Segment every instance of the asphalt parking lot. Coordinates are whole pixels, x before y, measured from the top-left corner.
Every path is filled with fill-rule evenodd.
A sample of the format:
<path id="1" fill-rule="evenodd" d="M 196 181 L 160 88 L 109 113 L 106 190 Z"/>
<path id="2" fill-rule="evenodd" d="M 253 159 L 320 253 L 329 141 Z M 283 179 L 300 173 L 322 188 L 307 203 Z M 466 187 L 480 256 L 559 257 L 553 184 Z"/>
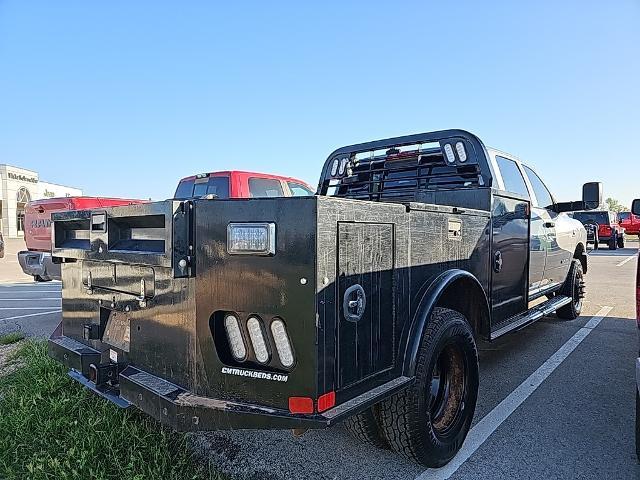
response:
<path id="1" fill-rule="evenodd" d="M 339 427 L 324 431 L 313 431 L 296 438 L 288 431 L 247 431 L 215 432 L 190 436 L 195 448 L 231 478 L 270 479 L 298 478 L 473 479 L 487 478 L 550 479 L 639 479 L 640 473 L 634 447 L 634 397 L 635 381 L 634 360 L 637 354 L 634 295 L 637 243 L 631 241 L 628 248 L 615 251 L 602 250 L 591 253 L 586 300 L 582 317 L 574 321 L 561 321 L 552 315 L 524 330 L 491 343 L 480 343 L 481 388 L 473 427 L 462 451 L 448 466 L 438 470 L 426 470 L 389 452 L 360 444 Z M 44 338 L 52 332 L 60 318 L 60 283 L 0 283 L 0 335 L 19 329 L 29 336 Z"/>

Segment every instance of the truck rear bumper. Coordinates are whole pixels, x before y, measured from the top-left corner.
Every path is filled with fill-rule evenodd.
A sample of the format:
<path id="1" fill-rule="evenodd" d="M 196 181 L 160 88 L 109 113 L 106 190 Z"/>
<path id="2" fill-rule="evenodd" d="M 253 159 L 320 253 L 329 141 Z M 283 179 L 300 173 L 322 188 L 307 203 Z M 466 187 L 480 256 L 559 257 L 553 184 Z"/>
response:
<path id="1" fill-rule="evenodd" d="M 58 265 L 53 263 L 51 254 L 47 252 L 29 251 L 22 251 L 18 253 L 18 261 L 24 273 L 31 276 L 38 276 L 45 280 L 59 280 L 61 276 L 60 264 Z"/>
<path id="2" fill-rule="evenodd" d="M 71 369 L 69 376 L 95 393 L 123 408 L 135 406 L 160 422 L 178 431 L 241 429 L 312 429 L 325 428 L 363 410 L 409 385 L 414 380 L 408 377 L 399 377 L 322 413 L 306 414 L 293 414 L 286 410 L 264 406 L 195 395 L 179 386 L 130 365 L 126 366 L 118 375 L 118 386 L 98 385 L 89 379 L 90 365 L 100 363 L 101 353 L 69 337 L 57 336 L 58 329 L 48 341 L 49 355 Z"/>

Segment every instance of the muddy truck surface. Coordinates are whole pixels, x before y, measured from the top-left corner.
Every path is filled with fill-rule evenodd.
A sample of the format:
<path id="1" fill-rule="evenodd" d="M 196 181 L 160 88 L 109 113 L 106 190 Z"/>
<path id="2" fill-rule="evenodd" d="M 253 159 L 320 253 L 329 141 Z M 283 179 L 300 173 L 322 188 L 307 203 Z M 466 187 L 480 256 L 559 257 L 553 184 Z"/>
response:
<path id="1" fill-rule="evenodd" d="M 448 130 L 371 142 L 337 149 L 325 162 L 315 197 L 232 199 L 187 199 L 111 208 L 90 212 L 54 213 L 54 255 L 62 265 L 62 322 L 49 341 L 49 354 L 69 367 L 72 378 L 121 407 L 134 406 L 176 430 L 324 428 L 342 421 L 360 439 L 429 466 L 444 466 L 460 448 L 472 422 L 479 384 L 476 339 L 493 340 L 552 313 L 569 320 L 580 315 L 587 266 L 585 229 L 564 212 L 599 206 L 600 184 L 585 184 L 582 200 L 558 204 L 532 169 L 506 153 L 486 148 L 476 136 L 461 130 Z"/>

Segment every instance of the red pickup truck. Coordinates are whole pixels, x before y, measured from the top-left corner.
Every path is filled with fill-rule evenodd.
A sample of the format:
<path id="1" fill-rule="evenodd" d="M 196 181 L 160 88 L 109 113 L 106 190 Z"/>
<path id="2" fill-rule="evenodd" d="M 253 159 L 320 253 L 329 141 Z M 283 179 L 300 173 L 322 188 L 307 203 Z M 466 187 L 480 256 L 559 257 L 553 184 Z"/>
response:
<path id="1" fill-rule="evenodd" d="M 53 263 L 51 256 L 51 213 L 69 210 L 83 210 L 133 204 L 134 203 L 144 203 L 140 200 L 112 198 L 88 197 L 70 197 L 50 198 L 31 201 L 25 207 L 25 232 L 24 237 L 27 250 L 18 253 L 18 260 L 23 272 L 34 277 L 35 281 L 47 281 L 60 278 L 60 266 Z"/>
<path id="2" fill-rule="evenodd" d="M 619 222 L 621 226 L 625 229 L 625 233 L 629 235 L 640 235 L 640 216 L 635 215 L 631 212 L 620 212 L 618 215 Z"/>
<path id="3" fill-rule="evenodd" d="M 594 244 L 594 249 L 598 249 L 600 243 L 606 243 L 610 250 L 614 250 L 625 247 L 625 228 L 619 224 L 617 213 L 610 211 L 593 211 L 581 211 L 573 213 L 573 218 L 580 221 L 587 228 L 592 230 L 594 234 L 593 240 L 588 234 L 588 242 Z"/>
<path id="4" fill-rule="evenodd" d="M 180 180 L 174 197 L 178 199 L 202 197 L 209 195 L 222 199 L 234 198 L 309 196 L 315 194 L 315 189 L 304 182 L 294 178 L 260 173 L 240 171 L 221 171 L 187 177 Z"/>

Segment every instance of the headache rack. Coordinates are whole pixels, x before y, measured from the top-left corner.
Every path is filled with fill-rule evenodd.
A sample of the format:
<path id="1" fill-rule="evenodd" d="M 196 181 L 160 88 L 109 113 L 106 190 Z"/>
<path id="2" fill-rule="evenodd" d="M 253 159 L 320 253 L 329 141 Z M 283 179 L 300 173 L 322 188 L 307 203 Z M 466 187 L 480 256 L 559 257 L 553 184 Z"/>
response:
<path id="1" fill-rule="evenodd" d="M 491 173 L 484 146 L 476 136 L 460 130 L 450 130 L 395 138 L 346 147 L 335 151 L 325 164 L 319 187 L 320 194 L 354 199 L 403 203 L 422 200 L 427 192 L 455 190 L 471 190 L 491 186 Z"/>
<path id="2" fill-rule="evenodd" d="M 483 185 L 478 164 L 453 165 L 447 164 L 443 152 L 438 148 L 424 151 L 418 150 L 397 153 L 396 149 L 389 150 L 386 155 L 373 157 L 368 161 L 357 160 L 350 170 L 350 174 L 339 179 L 335 184 L 335 196 L 346 198 L 361 199 L 376 201 L 412 201 L 416 199 L 416 191 L 423 190 L 475 188 Z"/>

